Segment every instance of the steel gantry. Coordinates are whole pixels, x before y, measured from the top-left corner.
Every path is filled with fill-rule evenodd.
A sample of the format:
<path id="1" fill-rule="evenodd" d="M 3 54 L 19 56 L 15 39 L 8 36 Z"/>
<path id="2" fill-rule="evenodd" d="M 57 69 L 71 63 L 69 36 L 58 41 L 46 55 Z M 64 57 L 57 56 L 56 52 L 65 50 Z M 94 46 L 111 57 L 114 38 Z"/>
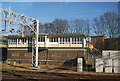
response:
<path id="1" fill-rule="evenodd" d="M 6 26 L 4 26 L 5 28 L 4 27 L 5 30 L 1 30 L 4 31 L 10 31 L 15 30 L 10 26 L 13 22 L 13 24 L 20 25 L 21 27 L 25 27 L 25 26 L 31 30 L 32 32 L 32 37 L 33 35 L 32 40 L 32 67 L 37 68 L 38 66 L 38 42 L 39 28 L 39 20 L 37 20 L 27 16 L 14 12 L 9 9 L 5 9 L 1 8 L 0 11 L 0 21 L 2 21 L 6 23 L 8 23 L 8 30 L 6 30 L 7 29 Z"/>

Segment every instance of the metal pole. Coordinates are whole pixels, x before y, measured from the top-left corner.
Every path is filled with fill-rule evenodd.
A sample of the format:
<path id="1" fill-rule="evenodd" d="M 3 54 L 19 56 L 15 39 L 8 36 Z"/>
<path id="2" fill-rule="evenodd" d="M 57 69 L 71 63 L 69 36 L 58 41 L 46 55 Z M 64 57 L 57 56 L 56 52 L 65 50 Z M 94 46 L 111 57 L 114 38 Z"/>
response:
<path id="1" fill-rule="evenodd" d="M 39 20 L 37 20 L 36 33 L 36 62 L 35 66 L 38 67 L 38 41 L 39 29 Z"/>
<path id="2" fill-rule="evenodd" d="M 38 68 L 38 43 L 39 29 L 39 20 L 34 19 L 21 14 L 20 14 L 10 11 L 10 7 L 8 11 L 8 9 L 4 9 L 0 8 L 0 13 L 1 11 L 0 16 L 0 21 L 5 21 L 5 25 L 6 27 L 6 23 L 7 21 L 9 23 L 9 27 L 11 23 L 19 25 L 22 25 L 22 27 L 26 26 L 30 28 L 32 30 L 33 34 L 31 35 L 33 35 L 32 44 L 32 65 L 33 69 L 36 68 L 34 69 Z M 31 26 L 33 23 L 33 27 Z M 6 28 L 5 26 L 5 30 L 6 32 Z M 7 28 L 10 29 L 10 27 Z M 3 13 L 3 17 L 2 15 Z M 11 13 L 13 14 L 10 14 Z M 23 34 L 23 31 L 22 32 Z"/>

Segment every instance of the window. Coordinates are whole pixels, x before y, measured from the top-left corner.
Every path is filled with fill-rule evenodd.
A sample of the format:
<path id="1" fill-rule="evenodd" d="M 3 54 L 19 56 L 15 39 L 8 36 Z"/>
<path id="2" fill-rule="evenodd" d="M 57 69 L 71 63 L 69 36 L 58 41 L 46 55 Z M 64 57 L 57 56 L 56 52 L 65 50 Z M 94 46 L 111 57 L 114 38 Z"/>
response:
<path id="1" fill-rule="evenodd" d="M 29 44 L 32 43 L 32 38 L 28 38 L 28 42 Z"/>
<path id="2" fill-rule="evenodd" d="M 45 37 L 39 37 L 38 40 L 38 42 L 45 42 Z"/>
<path id="3" fill-rule="evenodd" d="M 9 39 L 9 44 L 17 44 L 17 39 L 15 38 L 11 38 L 13 39 Z"/>
<path id="4" fill-rule="evenodd" d="M 76 42 L 75 37 L 72 37 L 72 44 L 76 44 Z"/>
<path id="5" fill-rule="evenodd" d="M 70 42 L 70 37 L 65 38 L 68 40 L 65 42 Z"/>
<path id="6" fill-rule="evenodd" d="M 49 38 L 49 42 L 58 42 L 58 38 Z"/>
<path id="7" fill-rule="evenodd" d="M 64 38 L 62 37 L 60 37 L 60 44 L 64 44 Z"/>
<path id="8" fill-rule="evenodd" d="M 72 37 L 72 44 L 78 44 L 82 43 L 82 38 L 80 37 Z"/>
<path id="9" fill-rule="evenodd" d="M 21 41 L 24 45 L 26 42 L 26 38 L 21 38 Z"/>
<path id="10" fill-rule="evenodd" d="M 58 42 L 58 38 L 54 38 L 54 42 Z"/>
<path id="11" fill-rule="evenodd" d="M 68 37 L 60 37 L 60 44 L 64 44 L 65 43 L 70 42 L 70 38 Z"/>
<path id="12" fill-rule="evenodd" d="M 68 37 L 64 37 L 64 42 L 70 42 L 70 38 Z"/>
<path id="13" fill-rule="evenodd" d="M 18 44 L 20 44 L 20 38 L 18 38 Z"/>

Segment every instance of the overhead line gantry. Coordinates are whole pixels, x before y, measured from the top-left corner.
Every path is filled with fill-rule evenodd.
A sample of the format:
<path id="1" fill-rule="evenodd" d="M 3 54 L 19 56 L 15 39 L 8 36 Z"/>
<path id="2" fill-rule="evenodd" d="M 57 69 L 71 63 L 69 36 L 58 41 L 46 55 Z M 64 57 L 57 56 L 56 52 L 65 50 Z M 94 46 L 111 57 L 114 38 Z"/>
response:
<path id="1" fill-rule="evenodd" d="M 8 24 L 7 28 L 8 27 L 7 29 L 5 25 L 4 28 L 5 29 L 1 31 L 7 32 L 5 31 L 11 31 L 15 29 L 10 26 L 12 23 L 18 25 L 22 26 L 20 27 L 25 27 L 25 26 L 29 28 L 32 32 L 32 37 L 33 35 L 32 40 L 32 67 L 34 68 L 38 68 L 38 42 L 39 28 L 39 20 L 29 17 L 25 15 L 20 14 L 12 11 L 10 9 L 6 9 L 0 8 L 0 21 L 2 21 L 6 23 L 4 24 L 8 23 Z"/>

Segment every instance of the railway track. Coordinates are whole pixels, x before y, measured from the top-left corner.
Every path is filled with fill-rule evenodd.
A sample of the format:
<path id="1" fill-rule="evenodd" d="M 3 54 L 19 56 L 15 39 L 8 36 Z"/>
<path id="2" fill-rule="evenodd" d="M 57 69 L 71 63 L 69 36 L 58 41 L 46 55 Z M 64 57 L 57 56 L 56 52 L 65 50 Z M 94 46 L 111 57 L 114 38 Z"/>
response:
<path id="1" fill-rule="evenodd" d="M 30 71 L 22 71 L 18 70 L 20 71 L 16 70 L 10 70 L 8 71 L 2 71 L 2 74 L 3 80 L 9 80 L 7 79 L 15 80 L 13 79 L 23 80 L 21 79 L 26 80 L 41 80 L 39 81 L 44 80 L 49 80 L 47 79 L 51 80 L 54 79 L 59 80 L 57 79 L 62 80 L 70 80 L 68 81 L 72 80 L 74 81 L 82 79 L 83 80 L 92 80 L 90 81 L 95 80 L 103 80 L 108 79 L 106 80 L 111 80 L 115 81 L 113 80 L 117 81 L 117 80 L 119 81 L 120 75 L 118 74 L 112 75 L 110 74 L 106 75 L 100 74 L 102 75 L 98 74 L 100 75 L 96 74 L 90 74 L 84 73 L 86 74 L 82 73 L 69 73 L 55 72 L 46 72 L 48 71 L 44 72 Z"/>

